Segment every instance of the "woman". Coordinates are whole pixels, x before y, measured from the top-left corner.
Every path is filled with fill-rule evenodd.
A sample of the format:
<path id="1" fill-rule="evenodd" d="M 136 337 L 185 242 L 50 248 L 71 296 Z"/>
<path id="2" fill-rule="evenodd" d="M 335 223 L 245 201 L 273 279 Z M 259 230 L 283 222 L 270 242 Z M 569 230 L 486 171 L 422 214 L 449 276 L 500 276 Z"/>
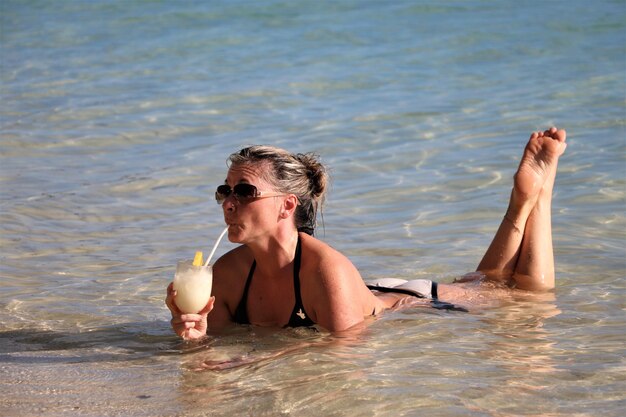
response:
<path id="1" fill-rule="evenodd" d="M 323 202 L 327 183 L 327 175 L 323 166 L 311 155 L 295 155 L 274 147 L 252 146 L 231 155 L 228 173 L 224 184 L 217 188 L 216 198 L 222 205 L 230 241 L 242 245 L 222 256 L 215 264 L 213 271 L 213 294 L 206 307 L 197 314 L 181 314 L 176 305 L 172 284 L 168 287 L 166 303 L 172 314 L 172 325 L 175 332 L 186 340 L 203 337 L 209 328 L 219 328 L 232 323 L 285 327 L 310 326 L 316 324 L 332 332 L 343 331 L 363 322 L 365 318 L 406 302 L 415 296 L 437 299 L 446 302 L 461 302 L 475 290 L 455 284 L 437 284 L 424 280 L 405 283 L 397 287 L 384 280 L 371 290 L 366 286 L 354 265 L 343 255 L 313 236 L 317 211 Z M 554 288 L 554 266 L 552 248 L 550 206 L 558 159 L 565 149 L 566 131 L 552 129 L 531 134 L 516 175 L 508 209 L 492 242 L 477 269 L 481 276 L 524 290 L 544 291 Z"/>

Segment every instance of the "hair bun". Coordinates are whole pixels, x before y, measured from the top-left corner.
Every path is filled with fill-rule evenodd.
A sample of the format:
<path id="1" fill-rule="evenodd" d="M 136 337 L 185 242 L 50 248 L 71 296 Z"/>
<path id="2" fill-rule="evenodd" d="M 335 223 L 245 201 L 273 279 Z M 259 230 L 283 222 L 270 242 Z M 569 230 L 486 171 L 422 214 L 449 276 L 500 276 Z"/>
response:
<path id="1" fill-rule="evenodd" d="M 325 166 L 319 161 L 319 156 L 313 153 L 299 153 L 294 156 L 304 165 L 310 183 L 311 197 L 316 200 L 325 194 L 327 186 L 328 177 Z"/>

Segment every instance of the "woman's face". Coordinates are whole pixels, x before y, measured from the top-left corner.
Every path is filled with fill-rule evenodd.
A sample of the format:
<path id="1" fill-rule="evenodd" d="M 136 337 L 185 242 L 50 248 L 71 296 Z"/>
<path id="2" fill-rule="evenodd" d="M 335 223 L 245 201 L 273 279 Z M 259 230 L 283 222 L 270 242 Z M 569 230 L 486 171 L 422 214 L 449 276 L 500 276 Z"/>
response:
<path id="1" fill-rule="evenodd" d="M 228 237 L 231 242 L 244 244 L 263 236 L 272 235 L 278 223 L 281 201 L 281 197 L 273 197 L 253 199 L 246 201 L 240 201 L 231 193 L 222 204 L 225 222 L 229 226 Z M 277 192 L 268 182 L 263 179 L 263 175 L 269 167 L 265 164 L 240 164 L 230 166 L 226 179 L 224 183 L 232 188 L 241 183 L 254 185 L 263 194 Z"/>

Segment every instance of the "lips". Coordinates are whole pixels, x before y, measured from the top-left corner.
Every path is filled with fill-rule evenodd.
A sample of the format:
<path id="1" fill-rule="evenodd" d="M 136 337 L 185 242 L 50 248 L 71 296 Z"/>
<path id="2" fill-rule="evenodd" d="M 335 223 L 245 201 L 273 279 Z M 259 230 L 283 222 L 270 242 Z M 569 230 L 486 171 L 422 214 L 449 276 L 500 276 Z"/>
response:
<path id="1" fill-rule="evenodd" d="M 230 229 L 234 228 L 240 226 L 235 222 L 231 220 L 227 219 L 225 219 L 225 222 L 229 228 Z"/>

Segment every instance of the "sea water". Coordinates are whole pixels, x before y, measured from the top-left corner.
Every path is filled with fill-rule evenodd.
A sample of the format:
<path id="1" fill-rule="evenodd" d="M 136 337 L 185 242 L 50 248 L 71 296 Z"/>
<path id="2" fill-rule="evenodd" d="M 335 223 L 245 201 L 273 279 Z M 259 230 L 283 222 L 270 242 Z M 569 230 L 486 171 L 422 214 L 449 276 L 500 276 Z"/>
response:
<path id="1" fill-rule="evenodd" d="M 626 405 L 624 316 L 626 235 L 625 216 L 625 3 L 621 1 L 346 1 L 188 2 L 7 0 L 0 2 L 0 413 L 4 416 L 125 415 L 144 416 L 261 415 L 397 416 L 401 415 L 464 416 L 516 415 L 619 416 Z M 227 155 L 248 144 L 272 144 L 297 152 L 315 151 L 329 167 L 332 181 L 317 236 L 350 257 L 366 280 L 382 277 L 434 279 L 446 283 L 476 267 L 505 211 L 515 168 L 530 132 L 553 125 L 567 129 L 569 146 L 560 163 L 552 207 L 557 289 L 545 297 L 514 294 L 495 306 L 466 313 L 418 307 L 384 314 L 359 335 L 340 339 L 323 332 L 237 327 L 197 344 L 183 342 L 172 333 L 164 297 L 178 260 L 211 245 L 224 224 L 220 207 L 213 200 L 214 187 L 224 181 Z M 223 242 L 217 255 L 234 247 Z"/>

